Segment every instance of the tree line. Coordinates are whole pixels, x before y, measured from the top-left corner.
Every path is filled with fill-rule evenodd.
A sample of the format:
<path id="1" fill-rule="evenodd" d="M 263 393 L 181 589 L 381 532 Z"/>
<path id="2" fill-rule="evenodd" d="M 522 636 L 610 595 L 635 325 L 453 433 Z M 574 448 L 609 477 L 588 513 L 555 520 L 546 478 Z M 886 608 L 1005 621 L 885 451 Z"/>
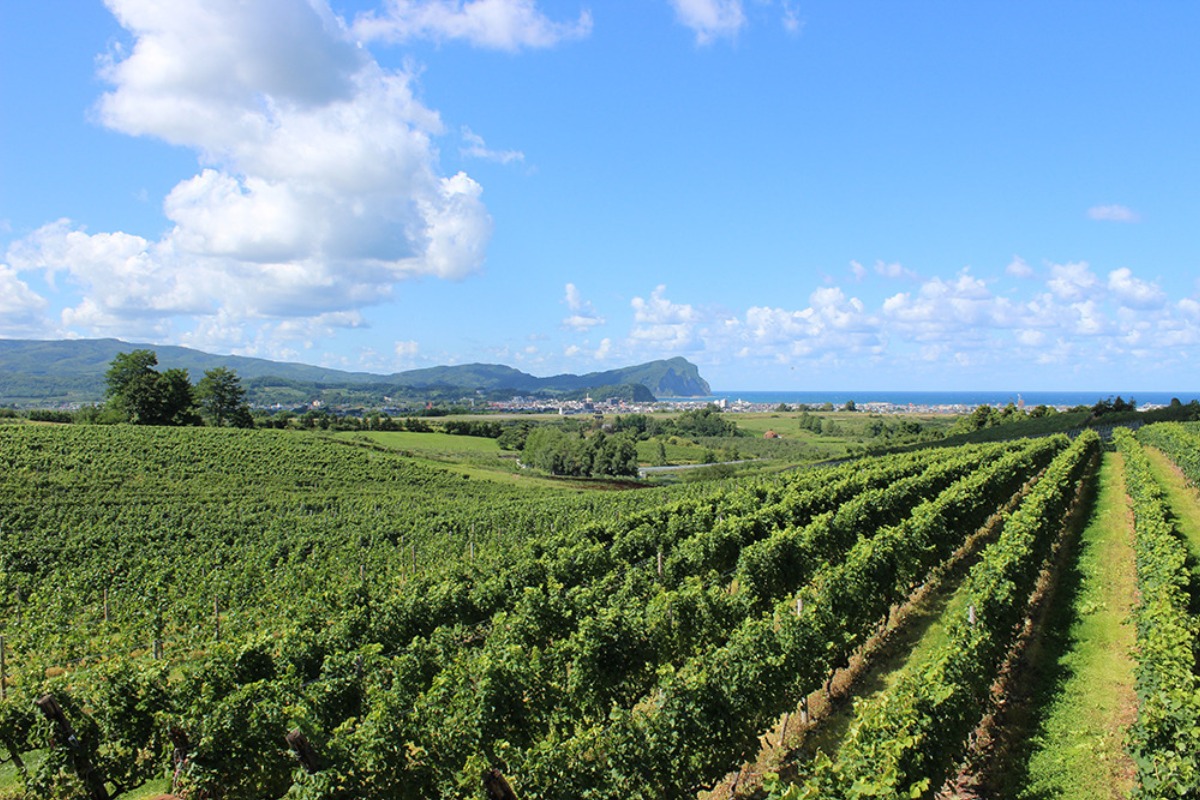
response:
<path id="1" fill-rule="evenodd" d="M 253 427 L 253 419 L 239 378 L 235 372 L 223 366 L 207 370 L 201 380 L 193 387 L 186 369 L 174 368 L 157 371 L 157 354 L 150 350 L 142 349 L 117 354 L 106 373 L 106 403 L 101 413 L 104 418 L 98 421 L 120 421 L 146 425 L 189 426 L 205 424 L 216 426 Z"/>

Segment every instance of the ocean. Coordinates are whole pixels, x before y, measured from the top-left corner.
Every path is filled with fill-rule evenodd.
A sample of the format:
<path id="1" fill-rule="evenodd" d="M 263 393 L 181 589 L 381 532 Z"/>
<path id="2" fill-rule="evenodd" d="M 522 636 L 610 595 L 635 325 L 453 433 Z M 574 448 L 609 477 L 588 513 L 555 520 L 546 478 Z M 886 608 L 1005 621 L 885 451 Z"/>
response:
<path id="1" fill-rule="evenodd" d="M 665 402 L 718 402 L 724 399 L 730 403 L 740 400 L 748 403 L 776 405 L 780 403 L 820 406 L 828 402 L 839 407 L 852 400 L 857 404 L 877 402 L 899 405 L 931 406 L 952 405 L 971 407 L 982 405 L 1003 405 L 1023 400 L 1027 409 L 1038 405 L 1059 406 L 1093 405 L 1100 400 L 1121 396 L 1126 401 L 1134 400 L 1139 406 L 1148 405 L 1168 405 L 1174 397 L 1185 403 L 1200 399 L 1200 391 L 1182 392 L 1129 391 L 1111 392 L 1067 391 L 892 391 L 855 390 L 851 391 L 716 391 L 709 397 L 673 398 L 658 398 Z"/>

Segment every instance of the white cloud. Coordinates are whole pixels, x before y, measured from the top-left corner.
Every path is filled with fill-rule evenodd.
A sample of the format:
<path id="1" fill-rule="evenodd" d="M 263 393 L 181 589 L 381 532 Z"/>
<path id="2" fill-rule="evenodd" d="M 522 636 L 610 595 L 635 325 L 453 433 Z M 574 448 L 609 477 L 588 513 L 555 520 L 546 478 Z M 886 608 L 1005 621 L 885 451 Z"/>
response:
<path id="1" fill-rule="evenodd" d="M 945 378 L 945 370 L 959 370 L 977 377 L 1012 373 L 1012 364 L 1027 364 L 1052 383 L 1062 377 L 1055 369 L 1142 359 L 1149 352 L 1182 367 L 1194 356 L 1187 350 L 1200 344 L 1200 303 L 1193 297 L 1167 304 L 1158 285 L 1137 279 L 1129 269 L 1112 270 L 1106 281 L 1097 277 L 1085 262 L 1050 265 L 1044 291 L 1040 282 L 1022 284 L 1024 296 L 1010 289 L 1002 295 L 993 292 L 993 283 L 1005 280 L 974 275 L 970 269 L 923 280 L 915 290 L 892 294 L 871 306 L 833 284 L 814 289 L 806 306 L 800 309 L 758 304 L 737 312 L 669 300 L 662 285 L 647 299 L 635 298 L 632 333 L 623 350 L 623 356 L 649 358 L 671 351 L 686 352 L 703 366 L 743 362 L 767 369 L 785 367 L 839 370 L 851 364 L 860 372 L 877 366 L 893 375 L 918 374 Z"/>
<path id="2" fill-rule="evenodd" d="M 869 273 L 866 267 L 856 260 L 852 260 L 850 263 L 850 269 L 855 281 L 860 282 L 866 278 Z"/>
<path id="3" fill-rule="evenodd" d="M 17 274 L 17 270 L 6 264 L 0 262 L 0 333 L 9 336 L 20 336 L 41 333 L 45 328 L 44 311 L 48 304 L 44 298 L 32 290 Z"/>
<path id="4" fill-rule="evenodd" d="M 796 3 L 791 0 L 782 0 L 782 26 L 789 34 L 798 35 L 802 30 L 804 26 L 804 21 L 800 16 Z"/>
<path id="5" fill-rule="evenodd" d="M 1139 222 L 1141 218 L 1139 214 L 1125 205 L 1109 205 L 1095 206 L 1088 209 L 1087 215 L 1094 220 L 1127 223 Z"/>
<path id="6" fill-rule="evenodd" d="M 953 280 L 945 280 L 935 277 L 925 282 L 916 294 L 900 293 L 885 299 L 882 312 L 892 322 L 889 331 L 902 333 L 922 341 L 952 341 L 961 346 L 978 341 L 982 329 L 1002 323 L 1007 306 L 992 295 L 985 282 L 964 270 Z"/>
<path id="7" fill-rule="evenodd" d="M 1057 298 L 1065 300 L 1080 300 L 1092 294 L 1099 286 L 1099 281 L 1086 262 L 1073 262 L 1065 264 L 1051 264 L 1051 276 L 1047 283 L 1048 288 Z"/>
<path id="8" fill-rule="evenodd" d="M 1046 335 L 1044 331 L 1038 330 L 1027 330 L 1023 330 L 1017 331 L 1016 338 L 1019 343 L 1027 347 L 1037 347 L 1043 344 L 1046 340 Z"/>
<path id="9" fill-rule="evenodd" d="M 1070 307 L 1075 316 L 1074 325 L 1074 332 L 1087 336 L 1092 336 L 1102 334 L 1110 330 L 1110 324 L 1099 305 L 1093 299 L 1077 303 L 1073 303 Z"/>
<path id="10" fill-rule="evenodd" d="M 721 37 L 733 37 L 745 26 L 746 20 L 743 10 L 741 0 L 670 0 L 679 21 L 695 33 L 697 43 L 703 45 L 708 44 Z"/>
<path id="11" fill-rule="evenodd" d="M 318 331 L 361 323 L 360 308 L 388 299 L 397 283 L 414 276 L 460 279 L 482 268 L 493 224 L 481 200 L 482 187 L 465 173 L 439 176 L 434 138 L 444 132 L 439 116 L 414 98 L 411 74 L 384 70 L 355 42 L 323 1 L 178 0 L 166 6 L 153 0 L 107 0 L 110 9 L 134 39 L 130 48 L 116 47 L 102 64 L 101 76 L 113 86 L 96 105 L 97 120 L 116 131 L 159 138 L 197 151 L 204 169 L 177 184 L 163 200 L 163 210 L 173 226 L 157 241 L 123 232 L 89 234 L 65 219 L 43 227 L 12 247 L 21 268 L 67 273 L 84 298 L 63 313 L 64 323 L 91 333 L 150 330 L 169 340 L 172 315 L 193 315 L 195 336 L 225 339 L 249 321 L 312 319 L 312 324 L 277 324 L 268 329 L 277 337 L 302 329 Z"/>
<path id="12" fill-rule="evenodd" d="M 914 271 L 906 268 L 897 262 L 889 263 L 877 259 L 873 270 L 879 275 L 884 277 L 896 279 L 916 280 L 918 276 Z"/>
<path id="13" fill-rule="evenodd" d="M 418 342 L 410 340 L 406 341 L 397 341 L 394 343 L 393 350 L 396 356 L 401 359 L 406 361 L 414 359 L 419 353 L 420 349 Z"/>
<path id="14" fill-rule="evenodd" d="M 551 47 L 565 40 L 584 38 L 590 34 L 593 22 L 590 13 L 584 10 L 575 21 L 566 23 L 553 22 L 542 14 L 533 0 L 388 0 L 384 14 L 366 13 L 355 19 L 353 33 L 365 41 L 377 40 L 400 42 L 416 39 L 431 39 L 437 41 L 462 39 L 476 46 L 513 52 L 525 48 L 540 48 Z"/>
<path id="15" fill-rule="evenodd" d="M 461 134 L 466 146 L 460 149 L 460 153 L 465 157 L 476 158 L 503 164 L 523 162 L 525 158 L 524 152 L 516 150 L 494 150 L 489 148 L 483 138 L 473 132 L 469 127 L 463 126 Z"/>
<path id="16" fill-rule="evenodd" d="M 632 339 L 643 344 L 648 344 L 662 352 L 676 352 L 696 349 L 700 343 L 695 334 L 700 315 L 691 305 L 673 303 L 665 297 L 666 286 L 658 285 L 648 300 L 635 296 L 631 302 L 634 313 L 634 326 L 631 332 Z"/>
<path id="17" fill-rule="evenodd" d="M 604 318 L 597 314 L 591 303 L 583 299 L 577 287 L 572 283 L 567 283 L 565 287 L 565 301 L 571 314 L 562 321 L 564 326 L 580 331 L 584 331 L 596 326 L 604 324 Z"/>
<path id="18" fill-rule="evenodd" d="M 1015 255 L 1005 269 L 1006 274 L 1015 277 L 1024 279 L 1034 276 L 1034 271 L 1023 258 Z"/>
<path id="19" fill-rule="evenodd" d="M 876 353 L 881 345 L 878 320 L 867 312 L 865 306 L 858 298 L 847 297 L 839 287 L 821 287 L 811 294 L 808 307 L 798 310 L 757 306 L 747 309 L 744 321 L 726 320 L 721 326 L 726 334 L 734 334 L 737 353 L 761 359 L 766 358 L 785 363 L 793 358 L 817 358 L 840 353 Z"/>
<path id="20" fill-rule="evenodd" d="M 64 312 L 64 323 L 107 330 L 119 328 L 122 320 L 162 319 L 177 313 L 209 313 L 214 310 L 214 302 L 202 286 L 204 275 L 190 276 L 177 267 L 176 255 L 168 244 L 154 244 L 141 237 L 119 232 L 90 235 L 74 227 L 65 219 L 44 226 L 13 245 L 8 252 L 10 263 L 19 271 L 42 270 L 52 277 L 65 272 L 72 283 L 84 290 L 85 296 L 79 306 Z"/>
<path id="21" fill-rule="evenodd" d="M 1159 287 L 1151 283 L 1147 283 L 1132 276 L 1132 271 L 1128 268 L 1120 268 L 1109 273 L 1108 280 L 1108 288 L 1118 299 L 1123 305 L 1134 308 L 1143 308 L 1147 309 L 1161 307 L 1165 302 L 1166 296 Z"/>
<path id="22" fill-rule="evenodd" d="M 612 348 L 612 343 L 611 339 L 606 337 L 602 339 L 599 346 L 593 355 L 596 360 L 603 360 L 608 357 Z"/>

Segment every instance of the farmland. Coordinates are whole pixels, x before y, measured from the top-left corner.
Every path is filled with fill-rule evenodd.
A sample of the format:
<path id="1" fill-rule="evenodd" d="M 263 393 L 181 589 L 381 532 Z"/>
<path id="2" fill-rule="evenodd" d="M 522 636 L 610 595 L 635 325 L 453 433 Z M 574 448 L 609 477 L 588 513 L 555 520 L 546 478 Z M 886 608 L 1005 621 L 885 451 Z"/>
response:
<path id="1" fill-rule="evenodd" d="M 523 476 L 489 439 L 408 433 L 317 435 L 293 431 L 30 425 L 0 426 L 0 602 L 6 678 L 0 725 L 0 791 L 50 797 L 94 797 L 148 788 L 194 797 L 485 797 L 484 775 L 498 769 L 519 798 L 752 796 L 803 797 L 920 797 L 966 785 L 1004 788 L 1005 796 L 1057 795 L 1087 768 L 1052 758 L 1082 742 L 1106 741 L 1106 768 L 1085 786 L 1127 787 L 1138 797 L 1182 796 L 1200 789 L 1194 732 L 1200 728 L 1190 564 L 1200 550 L 1193 484 L 1200 476 L 1200 429 L 1172 423 L 1118 435 L 1114 452 L 1093 433 L 929 448 L 832 466 L 621 492 L 589 492 L 584 484 Z M 1103 675 L 1117 704 L 1107 716 L 1081 720 L 1091 701 L 1072 698 L 1100 678 L 1066 681 L 1064 675 Z M 52 695 L 76 735 L 72 746 L 33 701 Z M 1137 641 L 1109 643 L 1123 625 Z"/>

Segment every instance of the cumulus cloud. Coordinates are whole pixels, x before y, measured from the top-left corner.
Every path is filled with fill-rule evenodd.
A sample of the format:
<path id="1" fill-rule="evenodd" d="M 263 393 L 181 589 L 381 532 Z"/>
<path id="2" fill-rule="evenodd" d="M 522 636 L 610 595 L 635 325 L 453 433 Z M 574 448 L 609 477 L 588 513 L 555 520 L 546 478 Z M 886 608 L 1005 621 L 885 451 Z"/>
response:
<path id="1" fill-rule="evenodd" d="M 1162 289 L 1123 267 L 1099 278 L 1087 263 L 1049 264 L 1043 280 L 1025 281 L 1025 269 L 1004 268 L 996 278 L 976 275 L 968 268 L 951 275 L 924 279 L 912 290 L 894 293 L 870 305 L 833 284 L 814 289 L 804 308 L 756 304 L 738 312 L 668 299 L 662 285 L 647 299 L 635 297 L 630 338 L 622 343 L 622 353 L 631 357 L 658 357 L 665 352 L 684 352 L 710 366 L 746 361 L 770 369 L 782 366 L 838 369 L 851 363 L 861 370 L 875 365 L 903 376 L 910 369 L 929 376 L 951 368 L 987 376 L 991 367 L 1007 375 L 1015 362 L 1046 368 L 1043 379 L 1056 380 L 1058 367 L 1114 363 L 1154 352 L 1162 360 L 1184 367 L 1194 355 L 1189 351 L 1200 343 L 1200 302 L 1191 297 L 1169 303 Z"/>
<path id="2" fill-rule="evenodd" d="M 1104 205 L 1091 207 L 1087 213 L 1092 220 L 1128 223 L 1139 222 L 1141 218 L 1139 214 L 1126 206 L 1113 204 L 1115 205 Z"/>
<path id="3" fill-rule="evenodd" d="M 896 279 L 916 280 L 918 276 L 913 270 L 906 268 L 898 262 L 887 263 L 881 260 L 877 260 L 874 267 L 875 273 L 884 277 Z"/>
<path id="4" fill-rule="evenodd" d="M 649 344 L 660 351 L 669 352 L 687 351 L 698 347 L 697 327 L 701 316 L 692 305 L 674 303 L 665 297 L 666 285 L 658 285 L 649 300 L 635 296 L 631 302 L 634 313 L 634 324 L 631 334 L 632 339 L 643 344 Z"/>
<path id="5" fill-rule="evenodd" d="M 984 281 L 964 270 L 955 279 L 947 280 L 936 277 L 924 282 L 916 293 L 898 293 L 886 299 L 882 307 L 883 315 L 890 321 L 889 330 L 922 341 L 940 340 L 953 341 L 961 346 L 978 339 L 981 328 L 1000 325 L 1007 303 L 994 297 Z"/>
<path id="6" fill-rule="evenodd" d="M 593 22 L 590 13 L 583 10 L 574 22 L 553 22 L 540 12 L 533 0 L 395 0 L 389 0 L 383 13 L 368 12 L 358 17 L 353 26 L 353 33 L 365 41 L 380 40 L 391 42 L 403 42 L 415 39 L 431 39 L 436 41 L 463 40 L 475 46 L 512 52 L 527 48 L 551 47 L 565 40 L 584 38 L 590 34 Z"/>
<path id="7" fill-rule="evenodd" d="M 670 0 L 679 21 L 694 32 L 698 44 L 706 45 L 722 37 L 733 37 L 746 25 L 746 19 L 741 0 Z"/>
<path id="8" fill-rule="evenodd" d="M 418 275 L 458 280 L 482 268 L 493 226 L 479 184 L 466 174 L 439 175 L 434 138 L 444 133 L 439 115 L 414 98 L 412 74 L 384 69 L 353 42 L 345 26 L 322 0 L 300 3 L 289 0 L 179 0 L 166 6 L 153 0 L 107 0 L 108 7 L 132 37 L 131 47 L 116 46 L 101 63 L 101 76 L 112 86 L 95 105 L 96 119 L 111 129 L 132 135 L 153 137 L 197 151 L 203 169 L 178 183 L 163 200 L 163 210 L 172 226 L 158 241 L 119 231 L 92 234 L 64 219 L 43 227 L 16 246 L 17 268 L 67 273 L 85 297 L 63 313 L 63 323 L 90 331 L 169 330 L 168 316 L 182 314 L 200 317 L 192 333 L 207 330 L 222 338 L 238 327 L 238 320 L 313 318 L 317 330 L 361 323 L 360 308 L 389 298 L 396 283 Z M 302 326 L 281 324 L 272 329 L 280 335 Z"/>
<path id="9" fill-rule="evenodd" d="M 765 307 L 751 307 L 745 314 L 742 352 L 753 353 L 760 357 L 769 355 L 783 361 L 790 356 L 809 356 L 836 351 L 855 351 L 878 346 L 877 322 L 868 315 L 862 302 L 856 298 L 847 298 L 839 287 L 824 287 L 812 292 L 809 307 L 799 310 Z"/>
<path id="10" fill-rule="evenodd" d="M 167 318 L 176 313 L 206 314 L 215 311 L 215 302 L 202 284 L 203 276 L 190 276 L 178 267 L 171 243 L 152 243 L 141 237 L 120 232 L 89 235 L 64 219 L 44 226 L 9 248 L 9 263 L 18 271 L 41 270 L 52 278 L 65 273 L 71 283 L 83 290 L 85 296 L 78 305 L 63 311 L 62 323 L 95 331 L 118 331 L 126 328 L 143 332 L 160 332 L 167 329 Z"/>
<path id="11" fill-rule="evenodd" d="M 1160 288 L 1154 284 L 1145 282 L 1133 277 L 1132 272 L 1129 268 L 1121 268 L 1108 273 L 1108 288 L 1123 305 L 1134 308 L 1156 308 L 1162 306 L 1167 298 Z"/>
<path id="12" fill-rule="evenodd" d="M 1099 280 L 1091 270 L 1086 262 L 1073 262 L 1065 264 L 1052 264 L 1050 268 L 1051 276 L 1046 285 L 1057 298 L 1065 300 L 1081 300 L 1089 295 L 1100 286 Z"/>
<path id="13" fill-rule="evenodd" d="M 573 283 L 566 283 L 565 288 L 565 296 L 564 300 L 571 314 L 563 320 L 562 325 L 581 332 L 605 323 L 604 318 L 597 313 L 591 303 L 583 298 L 578 289 Z"/>
<path id="14" fill-rule="evenodd" d="M 0 263 L 0 333 L 10 336 L 21 336 L 41 332 L 45 327 L 44 312 L 48 302 L 28 286 L 18 275 L 16 270 L 7 264 Z"/>
<path id="15" fill-rule="evenodd" d="M 1019 256 L 1014 256 L 1005 269 L 1006 274 L 1015 277 L 1024 279 L 1033 277 L 1034 271 L 1026 261 Z"/>

